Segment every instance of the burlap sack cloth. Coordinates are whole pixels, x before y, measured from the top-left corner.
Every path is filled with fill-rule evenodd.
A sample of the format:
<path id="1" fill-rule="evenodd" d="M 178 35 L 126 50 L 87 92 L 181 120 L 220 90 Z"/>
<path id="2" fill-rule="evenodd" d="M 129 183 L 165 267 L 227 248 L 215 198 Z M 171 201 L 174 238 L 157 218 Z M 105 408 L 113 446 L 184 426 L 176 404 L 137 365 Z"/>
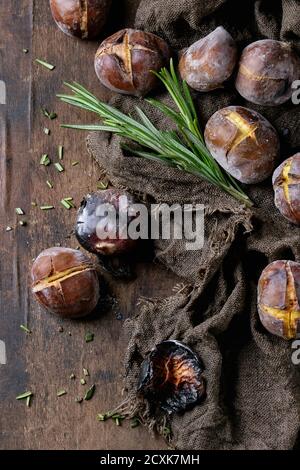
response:
<path id="1" fill-rule="evenodd" d="M 136 316 L 127 322 L 129 341 L 126 363 L 126 387 L 131 398 L 135 395 L 138 371 L 143 357 L 156 343 L 169 338 L 181 340 L 195 350 L 203 359 L 207 384 L 207 397 L 204 403 L 181 416 L 172 417 L 173 443 L 178 449 L 289 449 L 299 446 L 300 400 L 300 366 L 293 366 L 291 359 L 292 349 L 290 343 L 268 334 L 259 321 L 256 305 L 257 281 L 262 269 L 270 262 L 277 259 L 300 259 L 300 229 L 288 223 L 274 207 L 271 182 L 245 188 L 257 206 L 252 212 L 243 208 L 234 200 L 216 188 L 200 179 L 162 165 L 122 154 L 117 137 L 107 138 L 97 133 L 88 137 L 88 147 L 94 157 L 107 172 L 113 183 L 149 197 L 155 202 L 178 203 L 202 203 L 206 205 L 205 246 L 200 252 L 186 251 L 183 242 L 158 242 L 155 247 L 157 259 L 182 277 L 187 287 L 167 299 L 145 301 Z M 221 24 L 235 37 L 240 49 L 251 42 L 265 37 L 292 42 L 300 53 L 300 6 L 298 0 L 268 1 L 184 0 L 142 0 L 137 11 L 135 27 L 156 33 L 167 40 L 176 49 L 183 49 Z M 300 107 L 291 103 L 275 108 L 262 108 L 246 102 L 238 95 L 232 83 L 224 90 L 195 95 L 199 108 L 199 114 L 203 123 L 218 109 L 230 104 L 241 104 L 257 110 L 267 117 L 279 131 L 282 143 L 282 159 L 294 153 L 300 144 Z M 112 103 L 122 109 L 131 112 L 137 100 L 125 97 L 115 97 Z M 157 111 L 152 112 L 140 102 L 159 126 L 170 126 Z"/>

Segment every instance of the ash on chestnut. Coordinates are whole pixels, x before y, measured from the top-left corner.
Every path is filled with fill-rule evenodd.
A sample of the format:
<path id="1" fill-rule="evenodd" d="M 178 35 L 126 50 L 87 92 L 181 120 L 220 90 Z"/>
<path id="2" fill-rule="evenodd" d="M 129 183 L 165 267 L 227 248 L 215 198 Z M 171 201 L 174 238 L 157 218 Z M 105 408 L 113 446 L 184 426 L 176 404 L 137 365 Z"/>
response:
<path id="1" fill-rule="evenodd" d="M 294 224 L 300 225 L 300 153 L 298 153 L 283 162 L 275 171 L 272 178 L 275 197 L 275 204 L 278 209 L 285 218 Z"/>
<path id="2" fill-rule="evenodd" d="M 206 144 L 212 155 L 225 170 L 235 178 L 243 183 L 250 184 L 258 183 L 266 179 L 272 173 L 275 163 L 279 156 L 280 145 L 277 133 L 271 124 L 260 114 L 252 110 L 238 106 L 229 106 L 218 111 L 211 117 L 207 123 L 204 134 Z"/>
<path id="3" fill-rule="evenodd" d="M 272 106 L 280 105 L 290 99 L 292 94 L 292 83 L 300 77 L 300 60 L 289 44 L 275 40 L 265 39 L 253 43 L 247 46 L 244 50 L 241 57 L 236 82 L 236 88 L 243 97 L 253 103 L 261 105 Z"/>
<path id="4" fill-rule="evenodd" d="M 258 287 L 258 310 L 261 322 L 270 333 L 288 340 L 300 337 L 300 263 L 283 260 L 278 260 L 268 265 L 263 271 L 259 280 Z"/>
<path id="5" fill-rule="evenodd" d="M 232 74 L 237 61 L 237 50 L 235 42 L 229 33 L 222 27 L 220 26 L 210 33 L 210 34 L 191 45 L 184 53 L 181 58 L 179 65 L 179 69 L 182 79 L 186 81 L 190 87 L 198 91 L 204 92 L 213 90 L 222 87 L 223 83 L 230 78 Z"/>
<path id="6" fill-rule="evenodd" d="M 170 48 L 164 40 L 153 34 L 139 30 L 129 29 L 123 29 L 103 41 L 96 53 L 95 60 L 95 70 L 98 77 L 102 84 L 112 91 L 124 94 L 129 94 L 141 97 L 148 93 L 158 85 L 158 80 L 152 72 L 153 71 L 159 72 L 161 68 L 167 64 L 170 58 Z"/>
<path id="7" fill-rule="evenodd" d="M 45 250 L 37 257 L 33 264 L 31 272 L 32 284 L 32 291 L 37 301 L 46 309 L 50 312 L 66 318 L 76 318 L 86 316 L 94 310 L 99 300 L 100 294 L 98 274 L 95 267 L 87 256 L 82 253 L 78 250 L 62 247 L 54 247 Z"/>
<path id="8" fill-rule="evenodd" d="M 75 230 L 76 236 L 80 244 L 88 251 L 103 256 L 112 256 L 126 254 L 135 248 L 139 241 L 127 238 L 127 231 L 129 223 L 137 216 L 130 214 L 130 207 L 135 201 L 133 197 L 127 192 L 112 188 L 100 191 L 88 195 L 83 199 L 79 211 Z M 120 226 L 120 223 L 123 218 L 127 221 L 126 226 Z"/>
<path id="9" fill-rule="evenodd" d="M 50 0 L 50 4 L 53 18 L 58 26 L 65 34 L 78 37 L 82 39 L 91 39 L 98 36 L 106 23 L 111 4 L 111 0 Z"/>

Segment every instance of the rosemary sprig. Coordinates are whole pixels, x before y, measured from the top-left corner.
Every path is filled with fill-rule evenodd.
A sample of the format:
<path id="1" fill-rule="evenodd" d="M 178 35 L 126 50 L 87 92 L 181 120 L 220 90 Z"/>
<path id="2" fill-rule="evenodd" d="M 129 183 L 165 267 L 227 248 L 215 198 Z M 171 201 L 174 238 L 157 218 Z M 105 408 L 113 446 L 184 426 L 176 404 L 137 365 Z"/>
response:
<path id="1" fill-rule="evenodd" d="M 177 108 L 176 110 L 157 100 L 150 99 L 146 100 L 176 123 L 177 131 L 163 131 L 157 128 L 140 108 L 136 106 L 136 110 L 139 120 L 134 119 L 98 99 L 82 86 L 75 82 L 72 84 L 64 83 L 72 91 L 74 95 L 57 95 L 62 101 L 72 105 L 95 113 L 101 118 L 103 123 L 99 125 L 77 125 L 65 124 L 61 127 L 92 131 L 107 131 L 118 135 L 139 144 L 142 149 L 132 149 L 125 145 L 122 146 L 138 156 L 170 165 L 201 177 L 220 188 L 250 208 L 253 204 L 234 179 L 221 168 L 205 146 L 203 135 L 200 128 L 196 110 L 188 87 L 185 82 L 180 83 L 177 77 L 172 60 L 171 60 L 169 72 L 165 67 L 156 75 L 163 83 Z"/>

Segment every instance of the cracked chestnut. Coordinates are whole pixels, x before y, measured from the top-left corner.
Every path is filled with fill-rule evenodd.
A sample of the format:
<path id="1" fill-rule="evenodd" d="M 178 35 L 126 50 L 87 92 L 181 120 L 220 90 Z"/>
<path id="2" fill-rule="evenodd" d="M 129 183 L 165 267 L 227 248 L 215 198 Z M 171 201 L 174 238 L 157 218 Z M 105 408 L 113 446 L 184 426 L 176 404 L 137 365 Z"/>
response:
<path id="1" fill-rule="evenodd" d="M 66 318 L 71 318 L 84 317 L 94 310 L 98 302 L 100 296 L 99 289 L 99 281 L 96 269 L 89 258 L 78 250 L 61 247 L 54 247 L 45 250 L 37 257 L 33 264 L 31 272 L 32 284 L 32 291 L 37 301 L 48 311 L 59 315 Z"/>
<path id="2" fill-rule="evenodd" d="M 238 106 L 229 106 L 218 111 L 211 117 L 207 123 L 204 134 L 206 145 L 212 155 L 223 168 L 231 175 L 242 183 L 251 184 L 258 183 L 270 176 L 274 168 L 276 160 L 278 159 L 280 147 L 279 138 L 276 131 L 270 123 L 260 114 L 252 110 Z"/>
<path id="3" fill-rule="evenodd" d="M 96 53 L 95 60 L 95 70 L 98 77 L 102 84 L 112 91 L 124 94 L 130 94 L 140 97 L 145 95 L 157 86 L 159 82 L 157 78 L 152 71 L 159 72 L 161 68 L 167 64 L 170 58 L 170 51 L 169 47 L 165 41 L 154 34 L 138 30 L 130 29 L 123 29 L 103 41 Z"/>
<path id="4" fill-rule="evenodd" d="M 300 263 L 283 260 L 278 260 L 268 265 L 263 271 L 259 280 L 258 287 L 258 310 L 261 322 L 268 331 L 273 334 L 288 340 L 300 337 Z"/>
<path id="5" fill-rule="evenodd" d="M 136 213 L 133 206 L 135 202 L 134 198 L 127 192 L 112 188 L 106 190 L 102 190 L 88 195 L 82 201 L 78 214 L 75 230 L 76 236 L 79 242 L 87 251 L 104 256 L 112 256 L 124 254 L 133 250 L 138 245 L 138 240 L 131 239 L 128 233 L 128 228 L 130 224 L 136 217 Z"/>
<path id="6" fill-rule="evenodd" d="M 204 369 L 199 357 L 187 345 L 175 340 L 168 340 L 157 345 L 148 355 L 143 362 L 141 366 L 138 388 L 138 393 L 148 400 L 153 409 L 159 408 L 170 414 L 176 412 L 181 412 L 190 409 L 205 398 L 206 390 L 205 381 L 203 375 Z"/>
<path id="7" fill-rule="evenodd" d="M 273 185 L 275 197 L 275 205 L 284 217 L 294 224 L 300 225 L 300 153 L 298 153 L 283 162 L 275 171 L 273 175 Z"/>
<path id="8" fill-rule="evenodd" d="M 181 58 L 179 65 L 179 69 L 182 79 L 186 81 L 190 87 L 198 91 L 205 92 L 221 88 L 224 82 L 229 79 L 232 74 L 237 61 L 237 50 L 235 42 L 231 36 L 221 25 L 208 35 L 191 45 L 184 53 Z"/>
<path id="9" fill-rule="evenodd" d="M 240 95 L 249 101 L 256 104 L 268 106 L 274 106 L 282 104 L 291 98 L 292 92 L 292 83 L 300 78 L 300 59 L 288 43 L 268 39 L 253 42 L 243 50 L 239 65 L 236 81 L 236 88 Z"/>
<path id="10" fill-rule="evenodd" d="M 106 23 L 111 4 L 111 0 L 50 0 L 50 4 L 53 18 L 58 26 L 65 34 L 78 37 L 82 39 L 90 39 L 98 36 Z"/>

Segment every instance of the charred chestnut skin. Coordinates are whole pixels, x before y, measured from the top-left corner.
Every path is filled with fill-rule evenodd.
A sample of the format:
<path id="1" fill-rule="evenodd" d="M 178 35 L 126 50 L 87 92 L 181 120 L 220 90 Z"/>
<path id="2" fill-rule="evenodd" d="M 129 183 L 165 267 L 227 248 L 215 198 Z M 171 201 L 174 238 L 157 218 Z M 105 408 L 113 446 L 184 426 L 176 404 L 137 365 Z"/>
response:
<path id="1" fill-rule="evenodd" d="M 117 233 L 121 230 L 119 225 L 120 215 L 122 211 L 127 212 L 128 216 L 128 225 L 135 217 L 130 215 L 130 206 L 137 201 L 127 192 L 111 188 L 109 189 L 100 191 L 87 195 L 82 202 L 78 214 L 75 230 L 76 236 L 79 242 L 87 251 L 103 256 L 117 256 L 125 254 L 137 247 L 138 240 L 133 240 L 129 238 L 122 237 L 122 233 Z M 102 228 L 108 235 L 99 239 L 99 231 L 97 231 L 98 224 L 105 223 L 105 218 L 107 221 L 107 212 L 104 216 L 100 215 L 101 208 L 104 210 L 106 206 L 114 209 L 117 216 L 116 225 L 114 219 Z M 122 198 L 126 198 L 128 202 L 128 207 L 122 206 Z"/>
<path id="2" fill-rule="evenodd" d="M 183 412 L 193 407 L 205 398 L 206 392 L 205 382 L 203 376 L 203 366 L 201 361 L 197 355 L 186 345 L 176 340 L 168 340 L 159 344 L 150 352 L 141 365 L 138 387 L 138 393 L 149 401 L 149 403 L 153 409 L 159 408 L 170 414 L 173 413 Z"/>
<path id="3" fill-rule="evenodd" d="M 111 4 L 111 0 L 50 0 L 50 5 L 53 17 L 57 25 L 65 34 L 83 39 L 92 39 L 97 37 L 101 32 L 107 20 L 107 19 Z"/>
<path id="4" fill-rule="evenodd" d="M 94 310 L 99 300 L 100 295 L 99 280 L 97 272 L 95 267 L 89 258 L 78 250 L 62 247 L 54 247 L 45 250 L 37 257 L 33 264 L 31 272 L 32 284 L 32 291 L 36 299 L 40 305 L 50 312 L 65 318 L 77 318 L 86 316 Z"/>
<path id="5" fill-rule="evenodd" d="M 243 50 L 240 62 L 235 85 L 238 92 L 246 99 L 251 102 L 259 105 L 272 106 L 280 105 L 290 99 L 292 95 L 292 82 L 300 78 L 300 60 L 289 44 L 275 40 L 265 39 L 253 43 L 249 45 Z"/>
<path id="6" fill-rule="evenodd" d="M 258 310 L 261 322 L 268 331 L 274 335 L 278 336 L 287 340 L 298 338 L 300 337 L 300 263 L 283 260 L 278 260 L 268 265 L 261 274 L 258 285 Z"/>
<path id="7" fill-rule="evenodd" d="M 276 161 L 279 157 L 280 146 L 279 139 L 276 131 L 270 123 L 260 114 L 250 109 L 239 106 L 229 106 L 218 111 L 211 117 L 207 123 L 204 134 L 206 144 L 212 155 L 217 161 L 228 173 L 241 182 L 247 184 L 253 184 L 258 183 L 264 180 L 272 174 Z"/>
<path id="8" fill-rule="evenodd" d="M 152 72 L 153 71 L 158 72 L 163 66 L 167 65 L 171 55 L 169 46 L 165 41 L 154 34 L 138 30 L 130 29 L 123 29 L 103 41 L 95 55 L 95 71 L 101 83 L 110 90 L 118 93 L 134 95 L 140 97 L 145 95 L 158 86 L 158 80 Z"/>
<path id="9" fill-rule="evenodd" d="M 273 184 L 275 205 L 284 217 L 292 223 L 300 226 L 300 153 L 298 153 L 293 156 L 285 160 L 274 172 L 272 180 Z"/>
<path id="10" fill-rule="evenodd" d="M 229 33 L 222 27 L 220 26 L 210 33 L 210 34 L 191 45 L 184 53 L 181 58 L 179 65 L 179 69 L 182 79 L 186 81 L 190 87 L 197 91 L 206 92 L 222 87 L 223 83 L 229 79 L 233 72 L 237 61 L 237 50 L 235 42 Z"/>

